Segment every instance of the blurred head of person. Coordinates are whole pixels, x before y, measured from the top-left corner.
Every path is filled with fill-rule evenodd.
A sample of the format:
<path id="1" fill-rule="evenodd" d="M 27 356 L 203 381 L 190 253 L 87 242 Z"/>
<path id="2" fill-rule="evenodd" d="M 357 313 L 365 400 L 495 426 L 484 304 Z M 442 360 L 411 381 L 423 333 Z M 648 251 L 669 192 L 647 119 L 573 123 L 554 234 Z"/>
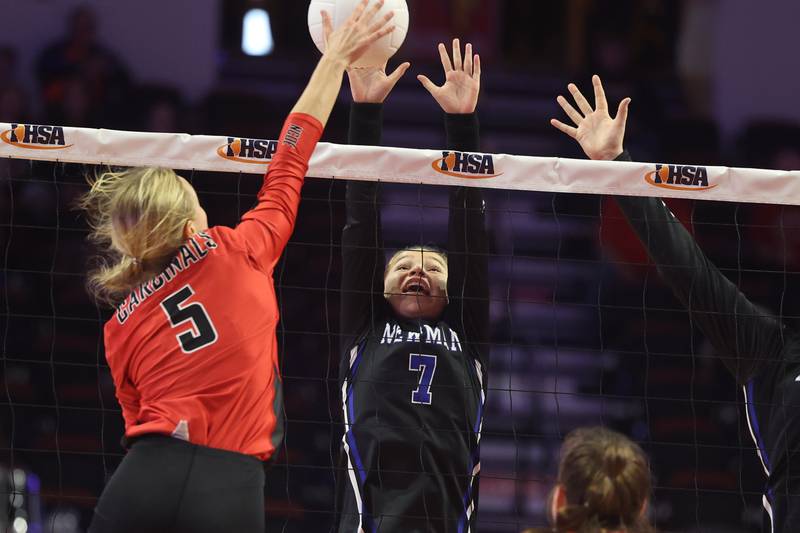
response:
<path id="1" fill-rule="evenodd" d="M 112 305 L 118 304 L 137 286 L 153 278 L 167 266 L 179 249 L 191 236 L 208 228 L 207 216 L 200 204 L 197 194 L 189 182 L 168 168 L 141 167 L 117 172 L 110 171 L 90 180 L 90 190 L 80 198 L 78 206 L 86 211 L 91 229 L 90 239 L 99 247 L 101 254 L 98 267 L 88 275 L 88 289 L 97 301 Z"/>
<path id="2" fill-rule="evenodd" d="M 800 148 L 793 146 L 791 147 L 788 146 L 780 148 L 773 157 L 773 160 L 770 168 L 781 170 L 794 171 L 800 170 Z"/>
<path id="3" fill-rule="evenodd" d="M 448 302 L 447 290 L 448 268 L 447 256 L 444 252 L 435 248 L 416 245 L 398 251 L 388 262 L 384 275 L 384 296 L 398 317 L 410 320 L 418 319 L 427 320 L 435 320 L 440 317 Z"/>
<path id="4" fill-rule="evenodd" d="M 179 128 L 179 110 L 174 104 L 168 101 L 163 100 L 154 103 L 147 111 L 145 118 L 145 131 L 169 133 L 178 132 Z"/>
<path id="5" fill-rule="evenodd" d="M 13 122 L 18 123 L 30 120 L 29 111 L 29 99 L 27 94 L 20 86 L 14 85 L 8 85 L 6 86 L 0 86 L 0 122 Z"/>
<path id="6" fill-rule="evenodd" d="M 87 46 L 91 45 L 95 42 L 96 34 L 96 17 L 93 9 L 87 5 L 81 5 L 73 10 L 70 14 L 67 35 L 67 39 L 71 44 L 79 46 Z"/>
<path id="7" fill-rule="evenodd" d="M 648 459 L 640 447 L 622 434 L 600 427 L 577 429 L 569 434 L 562 445 L 557 484 L 551 492 L 548 509 L 551 528 L 539 530 L 562 533 L 651 533 L 655 531 L 647 520 L 647 508 L 651 490 L 651 478 Z"/>
<path id="8" fill-rule="evenodd" d="M 139 86 L 133 99 L 138 119 L 138 128 L 152 132 L 178 132 L 181 128 L 183 106 L 180 92 L 171 86 L 159 85 Z"/>
<path id="9" fill-rule="evenodd" d="M 4 84 L 12 83 L 14 80 L 16 75 L 17 57 L 17 53 L 15 49 L 9 46 L 0 46 L 0 84 Z"/>

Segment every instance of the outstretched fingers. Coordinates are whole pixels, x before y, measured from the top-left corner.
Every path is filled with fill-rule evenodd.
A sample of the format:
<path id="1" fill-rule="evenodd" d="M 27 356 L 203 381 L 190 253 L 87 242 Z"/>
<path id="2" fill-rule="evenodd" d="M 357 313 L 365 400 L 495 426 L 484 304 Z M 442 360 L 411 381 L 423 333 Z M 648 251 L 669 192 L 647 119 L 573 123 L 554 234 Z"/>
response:
<path id="1" fill-rule="evenodd" d="M 386 29 L 388 23 L 394 16 L 394 12 L 390 12 L 385 15 L 377 22 L 372 25 L 368 31 L 369 34 L 373 34 Z"/>
<path id="2" fill-rule="evenodd" d="M 550 124 L 564 133 L 570 136 L 571 138 L 576 139 L 577 137 L 577 128 L 572 127 L 565 124 L 560 121 L 555 119 L 551 119 Z"/>
<path id="3" fill-rule="evenodd" d="M 375 42 L 392 33 L 395 29 L 395 25 L 390 25 L 385 27 L 370 34 L 366 40 L 366 44 L 371 44 Z"/>
<path id="4" fill-rule="evenodd" d="M 390 83 L 393 87 L 398 82 L 410 67 L 412 65 L 408 62 L 404 62 L 395 69 L 388 77 Z"/>
<path id="5" fill-rule="evenodd" d="M 597 74 L 592 77 L 593 88 L 594 86 L 595 102 L 595 106 L 598 111 L 608 111 L 608 104 L 604 89 L 600 78 Z"/>
<path id="6" fill-rule="evenodd" d="M 361 0 L 352 13 L 347 23 L 355 24 L 360 21 L 360 20 L 364 14 L 368 4 L 369 0 Z"/>
<path id="7" fill-rule="evenodd" d="M 439 53 L 443 68 L 446 74 L 447 73 L 453 70 L 453 66 L 451 62 L 446 48 L 443 43 L 439 43 L 438 48 Z"/>
<path id="8" fill-rule="evenodd" d="M 571 82 L 568 86 L 569 91 L 573 97 L 583 115 L 586 116 L 592 113 L 593 109 L 576 85 Z"/>
<path id="9" fill-rule="evenodd" d="M 418 75 L 417 78 L 421 83 L 426 90 L 433 96 L 439 88 L 439 87 L 434 84 L 427 76 L 422 75 Z"/>
<path id="10" fill-rule="evenodd" d="M 326 11 L 322 10 L 321 12 L 323 31 L 324 41 L 327 49 L 327 44 L 330 36 L 333 31 L 333 26 L 330 14 Z"/>
<path id="11" fill-rule="evenodd" d="M 631 98 L 627 98 L 623 99 L 619 106 L 615 120 L 620 120 L 624 126 L 626 124 L 628 116 L 629 108 L 631 102 Z"/>
<path id="12" fill-rule="evenodd" d="M 481 76 L 481 66 L 480 57 L 477 53 L 474 57 L 474 66 L 473 79 L 474 79 L 480 82 Z"/>
<path id="13" fill-rule="evenodd" d="M 473 53 L 472 44 L 468 43 L 465 48 L 464 63 L 463 67 L 466 74 L 471 77 L 473 76 Z"/>
<path id="14" fill-rule="evenodd" d="M 362 23 L 368 24 L 372 21 L 377 14 L 382 8 L 385 0 L 376 0 L 368 9 L 366 5 L 368 3 L 362 2 L 365 7 L 361 9 L 361 14 L 357 21 Z M 360 3 L 359 7 L 362 5 Z"/>
<path id="15" fill-rule="evenodd" d="M 584 119 L 584 118 L 568 101 L 565 97 L 559 95 L 557 98 L 557 102 L 576 126 L 580 126 Z"/>
<path id="16" fill-rule="evenodd" d="M 464 67 L 462 57 L 460 46 L 460 41 L 457 37 L 456 39 L 454 39 L 452 44 L 453 56 L 453 64 L 454 70 L 458 71 L 462 71 Z"/>

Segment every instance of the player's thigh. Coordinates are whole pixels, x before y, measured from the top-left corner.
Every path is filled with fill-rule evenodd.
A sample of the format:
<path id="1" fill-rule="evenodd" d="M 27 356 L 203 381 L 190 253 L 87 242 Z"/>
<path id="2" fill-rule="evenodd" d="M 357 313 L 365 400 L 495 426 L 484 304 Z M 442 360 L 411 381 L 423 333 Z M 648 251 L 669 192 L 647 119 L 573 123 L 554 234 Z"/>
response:
<path id="1" fill-rule="evenodd" d="M 264 471 L 263 463 L 252 458 L 234 453 L 200 448 L 194 462 L 180 506 L 176 531 L 199 533 L 222 531 L 235 531 L 245 533 L 261 533 L 265 530 Z"/>
<path id="2" fill-rule="evenodd" d="M 192 459 L 191 450 L 170 446 L 169 441 L 158 439 L 145 439 L 135 443 L 109 481 L 97 504 L 89 533 L 99 533 L 112 532 L 119 533 L 149 531 L 153 532 L 168 531 L 176 516 L 182 487 L 188 476 Z"/>

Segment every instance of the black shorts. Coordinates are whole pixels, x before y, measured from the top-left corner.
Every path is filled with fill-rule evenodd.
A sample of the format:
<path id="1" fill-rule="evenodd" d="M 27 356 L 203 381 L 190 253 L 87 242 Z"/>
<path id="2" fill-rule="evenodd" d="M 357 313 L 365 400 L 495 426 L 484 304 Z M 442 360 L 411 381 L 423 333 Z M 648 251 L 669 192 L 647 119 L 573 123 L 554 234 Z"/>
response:
<path id="1" fill-rule="evenodd" d="M 253 457 L 237 453 L 194 445 L 181 440 L 165 436 L 152 435 L 137 439 L 106 486 L 97 504 L 89 533 L 159 532 L 196 533 L 227 531 L 262 533 L 265 529 L 264 484 L 264 463 Z"/>

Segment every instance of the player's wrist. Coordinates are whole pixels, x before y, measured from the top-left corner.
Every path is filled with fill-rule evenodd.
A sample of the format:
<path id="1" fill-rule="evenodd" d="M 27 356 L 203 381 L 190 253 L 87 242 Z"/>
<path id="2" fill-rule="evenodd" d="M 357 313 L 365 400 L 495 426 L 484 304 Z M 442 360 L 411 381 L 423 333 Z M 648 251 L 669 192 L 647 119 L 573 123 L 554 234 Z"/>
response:
<path id="1" fill-rule="evenodd" d="M 348 59 L 334 50 L 329 50 L 324 53 L 320 59 L 319 63 L 319 67 L 343 76 L 348 66 Z"/>
<path id="2" fill-rule="evenodd" d="M 613 147 L 592 152 L 591 154 L 588 154 L 591 160 L 600 161 L 613 161 L 617 159 L 620 155 L 624 153 L 624 149 L 622 145 L 618 145 Z"/>

